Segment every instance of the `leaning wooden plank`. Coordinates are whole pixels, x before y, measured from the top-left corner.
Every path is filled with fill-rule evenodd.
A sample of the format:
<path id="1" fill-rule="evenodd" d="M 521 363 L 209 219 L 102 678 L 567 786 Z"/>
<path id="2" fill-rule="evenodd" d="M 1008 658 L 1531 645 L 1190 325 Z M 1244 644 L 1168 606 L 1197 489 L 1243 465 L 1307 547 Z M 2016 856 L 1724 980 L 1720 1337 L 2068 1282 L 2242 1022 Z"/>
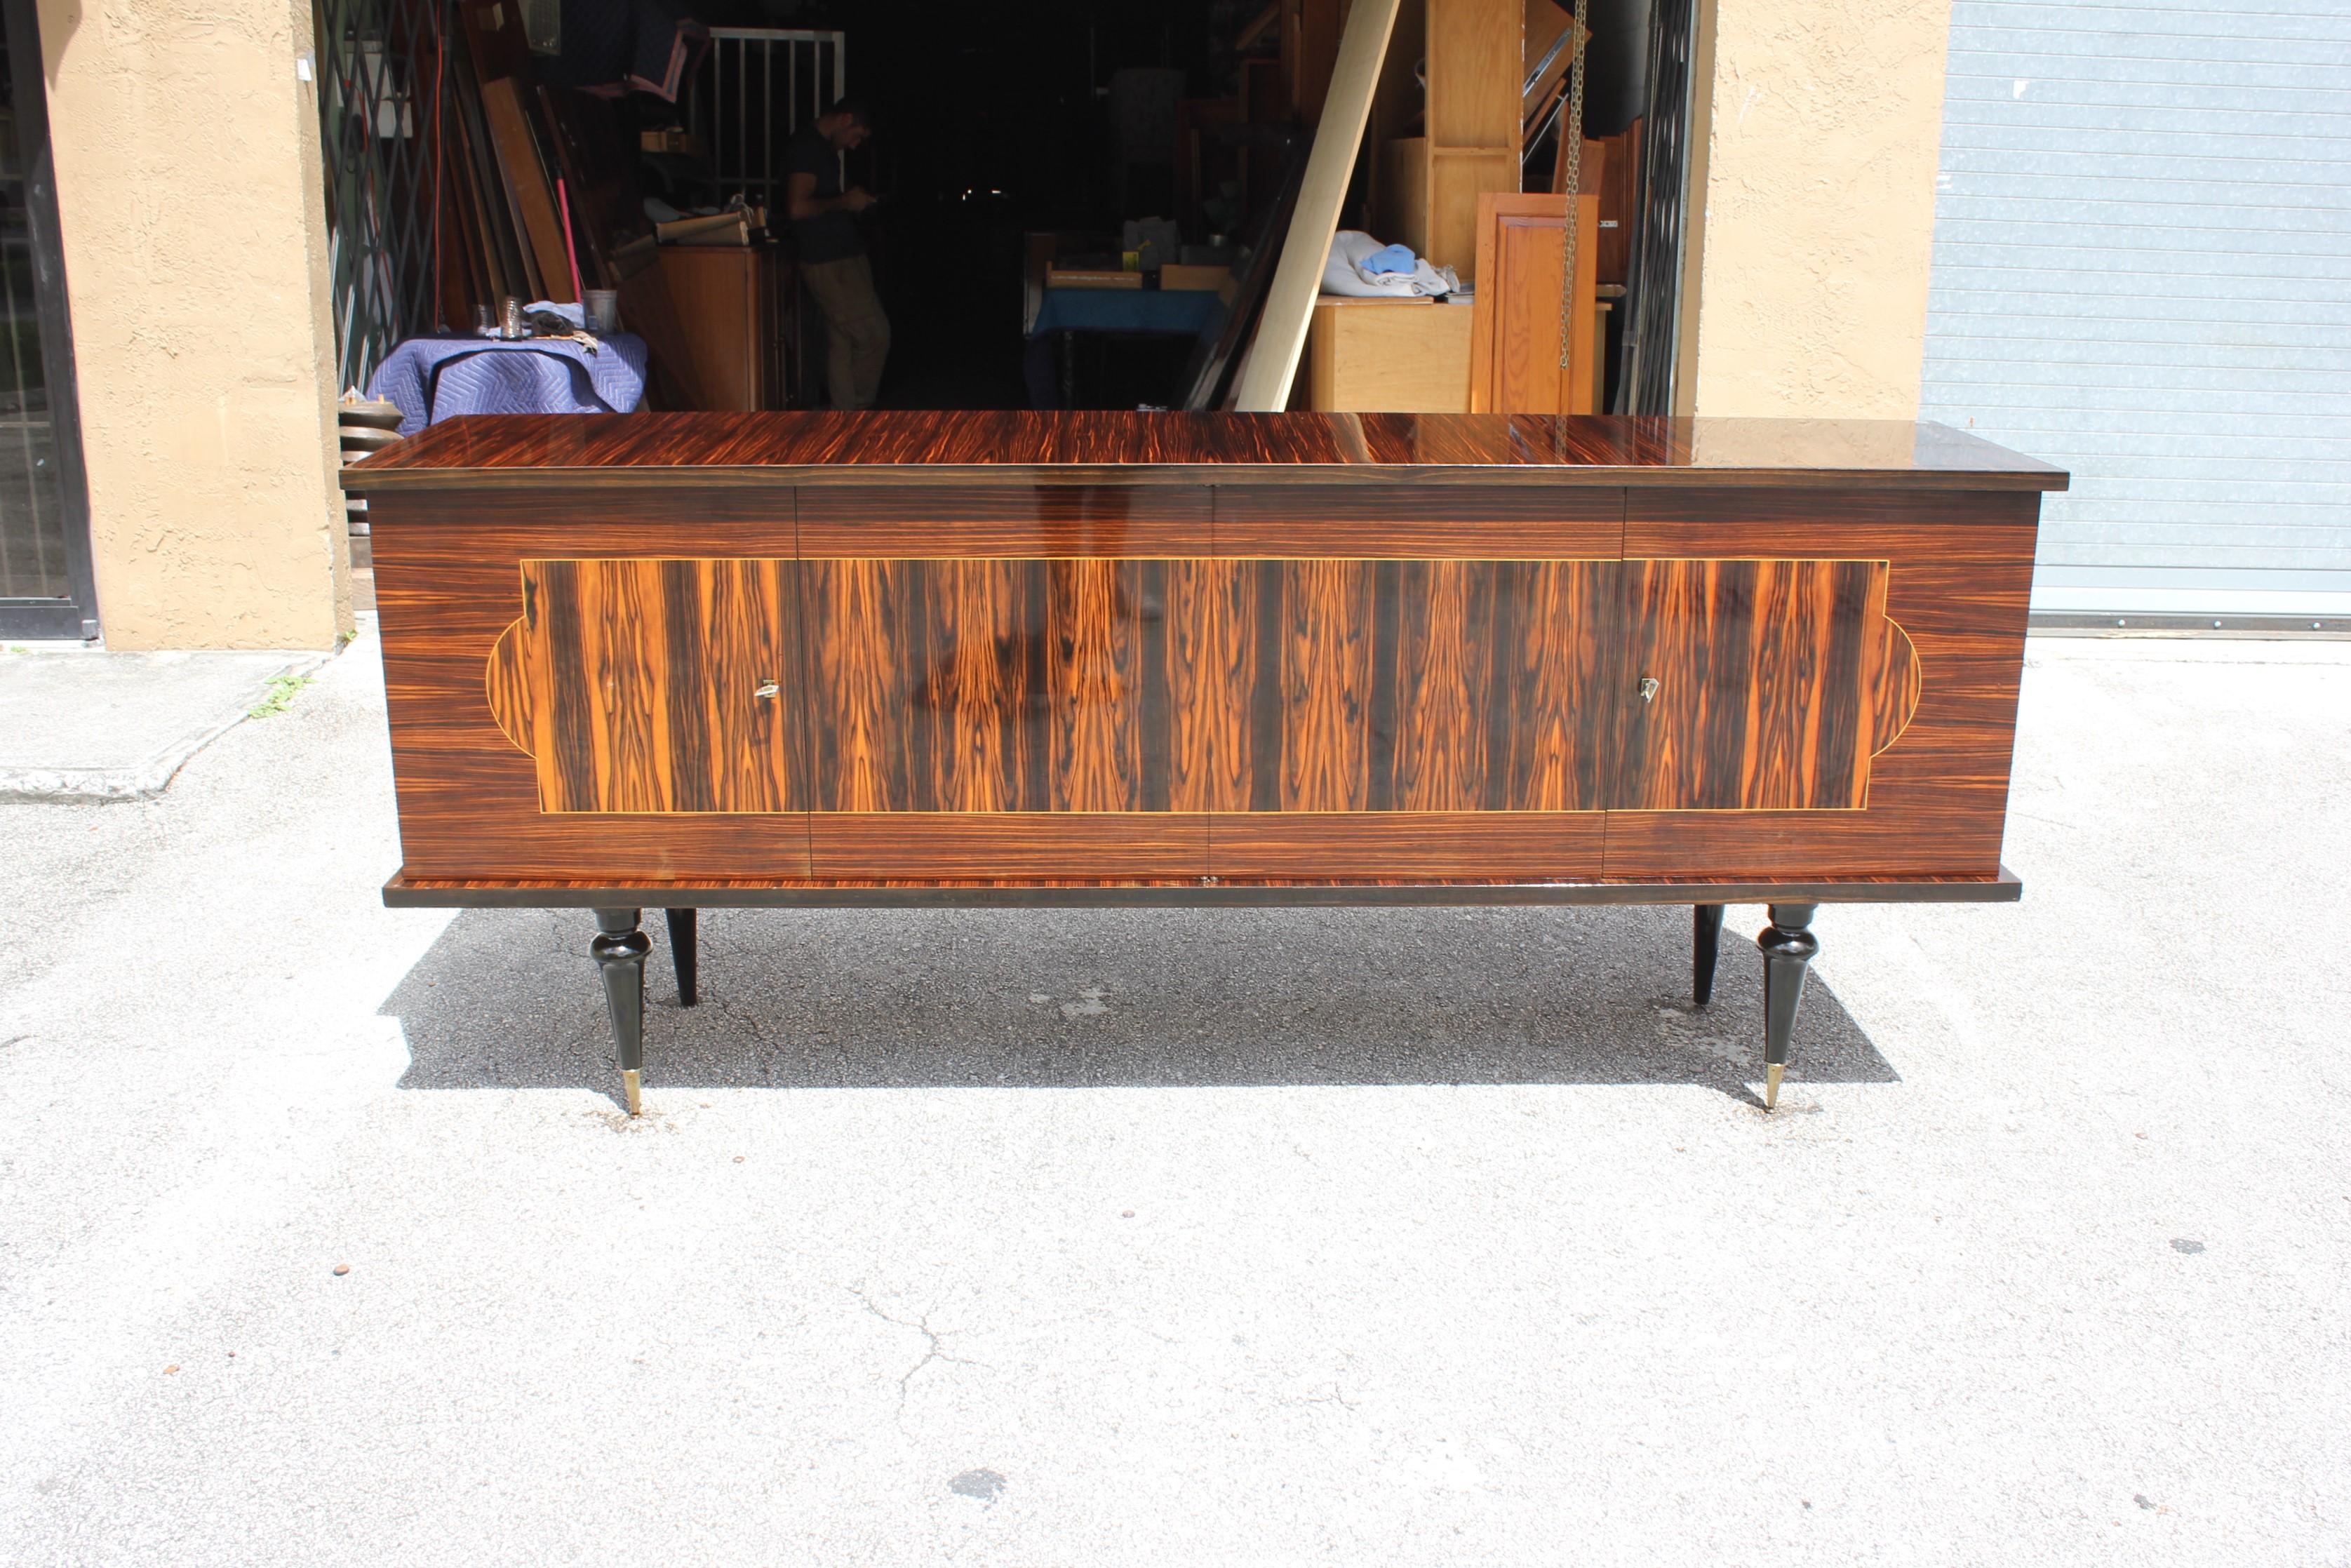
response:
<path id="1" fill-rule="evenodd" d="M 563 227 L 550 180 L 514 77 L 482 82 L 480 87 L 483 112 L 507 184 L 518 210 L 528 250 L 547 298 L 560 303 L 576 299 L 569 283 L 569 264 Z"/>
<path id="2" fill-rule="evenodd" d="M 1237 407 L 1243 412 L 1279 412 L 1287 406 L 1332 239 L 1357 158 L 1379 69 L 1397 15 L 1399 0 L 1356 0 L 1345 21 L 1330 85 L 1297 200 L 1237 396 Z"/>
<path id="3" fill-rule="evenodd" d="M 529 299 L 541 298 L 535 273 L 518 233 L 518 222 L 507 183 L 500 173 L 483 111 L 478 81 L 471 57 L 462 49 L 452 53 L 453 101 L 472 172 L 471 183 L 484 235 L 495 251 L 495 270 L 501 274 L 497 293 Z"/>
<path id="4" fill-rule="evenodd" d="M 489 161 L 476 101 L 473 100 L 470 71 L 460 54 L 453 57 L 450 120 L 456 133 L 451 175 L 471 218 L 469 227 L 486 274 L 487 291 L 482 301 L 496 309 L 500 299 L 508 294 L 520 295 L 528 286 L 519 277 L 519 254 L 511 247 L 505 231 L 503 205 L 485 185 L 485 179 L 495 173 L 495 165 Z"/>

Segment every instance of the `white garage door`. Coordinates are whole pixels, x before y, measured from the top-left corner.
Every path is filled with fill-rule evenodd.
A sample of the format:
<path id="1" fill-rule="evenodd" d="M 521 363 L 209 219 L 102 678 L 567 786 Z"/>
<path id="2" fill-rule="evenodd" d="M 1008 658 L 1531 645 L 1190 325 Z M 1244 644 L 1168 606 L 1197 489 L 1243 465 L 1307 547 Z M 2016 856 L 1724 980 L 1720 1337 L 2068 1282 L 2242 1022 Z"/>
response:
<path id="1" fill-rule="evenodd" d="M 2038 611 L 2351 614 L 2351 0 L 2249 0 L 2236 10 L 2143 0 L 2106 5 L 1955 0 L 1924 380 L 1924 413 L 2072 469 L 2074 489 L 2047 504 L 2033 604 Z"/>

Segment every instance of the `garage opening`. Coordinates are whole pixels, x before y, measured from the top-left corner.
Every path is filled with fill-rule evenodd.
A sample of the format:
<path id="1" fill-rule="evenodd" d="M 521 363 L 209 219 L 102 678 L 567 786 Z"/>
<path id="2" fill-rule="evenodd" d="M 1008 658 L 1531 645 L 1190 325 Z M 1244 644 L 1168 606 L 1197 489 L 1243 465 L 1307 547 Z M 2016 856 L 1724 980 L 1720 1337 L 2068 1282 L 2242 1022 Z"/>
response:
<path id="1" fill-rule="evenodd" d="M 409 340 L 510 332 L 508 303 L 567 308 L 590 337 L 600 322 L 644 345 L 633 406 L 674 409 L 1230 408 L 1284 253 L 1321 254 L 1323 286 L 1277 330 L 1300 340 L 1281 406 L 1393 412 L 1669 412 L 1683 225 L 1691 19 L 1687 3 L 1587 0 L 1581 15 L 1551 0 L 1214 0 L 1147 7 L 1092 0 L 985 8 L 927 0 L 664 5 L 656 0 L 318 0 L 341 382 L 366 389 Z M 1318 140 L 1349 143 L 1338 195 L 1305 185 Z M 579 398 L 605 398 L 629 378 L 610 360 L 569 371 Z M 1348 30 L 1393 9 L 1382 46 L 1349 55 Z M 467 375 L 442 356 L 418 374 L 441 391 Z M 837 279 L 853 256 L 872 294 Z"/>

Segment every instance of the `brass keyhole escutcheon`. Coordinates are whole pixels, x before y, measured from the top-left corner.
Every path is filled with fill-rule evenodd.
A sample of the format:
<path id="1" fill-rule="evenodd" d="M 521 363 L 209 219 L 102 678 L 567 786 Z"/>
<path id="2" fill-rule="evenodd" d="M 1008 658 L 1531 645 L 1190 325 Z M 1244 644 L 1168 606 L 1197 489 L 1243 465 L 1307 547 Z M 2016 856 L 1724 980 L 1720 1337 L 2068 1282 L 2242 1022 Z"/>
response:
<path id="1" fill-rule="evenodd" d="M 774 680 L 768 680 L 760 683 L 755 689 L 755 698 L 761 700 L 770 700 L 778 697 L 780 693 L 779 683 Z"/>
<path id="2" fill-rule="evenodd" d="M 1660 683 L 1658 679 L 1649 676 L 1642 676 L 1638 685 L 1638 695 L 1645 703 L 1652 702 L 1660 689 Z"/>

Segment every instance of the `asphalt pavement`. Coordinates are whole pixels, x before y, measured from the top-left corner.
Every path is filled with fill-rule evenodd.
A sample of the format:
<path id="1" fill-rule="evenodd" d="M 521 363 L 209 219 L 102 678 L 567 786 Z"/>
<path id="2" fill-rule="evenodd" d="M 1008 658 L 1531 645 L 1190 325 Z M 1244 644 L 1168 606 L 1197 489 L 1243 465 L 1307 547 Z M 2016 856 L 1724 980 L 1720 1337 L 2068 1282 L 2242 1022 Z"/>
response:
<path id="1" fill-rule="evenodd" d="M 1733 909 L 1713 1007 L 1688 1005 L 1686 909 L 705 914 L 700 1009 L 678 1009 L 656 921 L 643 1118 L 621 1115 L 584 913 L 385 911 L 376 891 L 399 861 L 373 640 L 205 747 L 152 800 L 0 804 L 0 1560 L 41 1564 L 1192 1564 L 2351 1563 L 2351 643 L 2034 639 L 2005 857 L 2027 884 L 2021 905 L 1827 908 L 1794 1071 L 1778 1113 L 1759 1109 L 1760 909 Z"/>

